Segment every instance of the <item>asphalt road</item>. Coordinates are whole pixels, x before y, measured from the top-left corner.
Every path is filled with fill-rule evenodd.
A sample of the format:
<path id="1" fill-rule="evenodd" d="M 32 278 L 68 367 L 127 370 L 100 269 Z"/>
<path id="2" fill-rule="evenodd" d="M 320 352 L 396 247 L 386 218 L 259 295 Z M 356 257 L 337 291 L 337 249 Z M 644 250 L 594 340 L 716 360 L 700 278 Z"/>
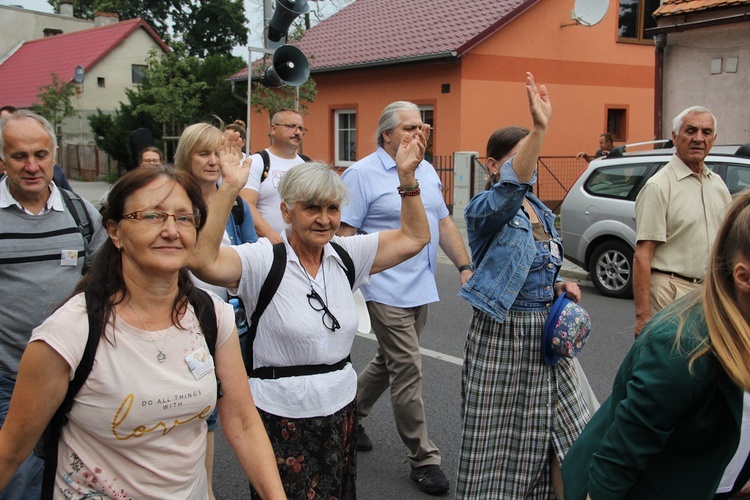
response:
<path id="1" fill-rule="evenodd" d="M 436 274 L 442 302 L 431 305 L 427 327 L 422 339 L 424 387 L 423 391 L 430 437 L 440 448 L 443 462 L 442 467 L 452 484 L 447 497 L 453 497 L 460 441 L 460 403 L 461 361 L 465 336 L 472 309 L 456 295 L 459 287 L 458 274 L 452 265 L 440 263 Z M 365 500 L 427 498 L 409 478 L 409 464 L 405 461 L 406 450 L 397 433 L 392 415 L 389 396 L 384 394 L 364 423 L 374 445 L 374 451 L 358 454 L 358 498 Z M 602 400 L 608 396 L 615 373 L 633 340 L 634 310 L 632 301 L 601 297 L 587 282 L 581 282 L 583 295 L 581 303 L 590 313 L 592 320 L 592 332 L 586 347 L 580 356 L 581 363 L 597 396 Z M 218 432 L 214 479 L 214 488 L 217 498 L 224 499 L 248 498 L 247 484 L 232 451 Z M 377 345 L 373 337 L 359 336 L 354 341 L 352 357 L 355 368 L 361 369 L 376 352 Z"/>
<path id="2" fill-rule="evenodd" d="M 441 258 L 436 274 L 441 301 L 430 306 L 428 323 L 422 338 L 423 392 L 426 407 L 429 435 L 442 452 L 442 467 L 452 484 L 447 497 L 453 497 L 460 441 L 460 393 L 462 352 L 472 309 L 458 296 L 459 280 L 455 267 Z M 634 309 L 633 301 L 601 297 L 589 282 L 579 281 L 583 291 L 581 303 L 591 315 L 592 333 L 579 359 L 598 398 L 603 401 L 609 394 L 615 373 L 633 341 Z M 428 498 L 409 477 L 410 469 L 405 457 L 406 450 L 397 433 L 392 415 L 389 396 L 384 394 L 364 423 L 374 445 L 374 451 L 358 454 L 358 499 L 367 500 Z M 217 431 L 214 473 L 214 491 L 218 499 L 236 499 L 249 498 L 247 482 L 231 449 L 221 433 Z M 359 335 L 353 345 L 352 358 L 355 368 L 362 369 L 376 352 L 377 344 L 373 336 Z M 75 191 L 98 206 L 99 197 L 110 186 L 103 182 L 72 182 Z M 585 272 L 566 261 L 563 270 L 563 276 L 579 278 L 586 276 Z"/>

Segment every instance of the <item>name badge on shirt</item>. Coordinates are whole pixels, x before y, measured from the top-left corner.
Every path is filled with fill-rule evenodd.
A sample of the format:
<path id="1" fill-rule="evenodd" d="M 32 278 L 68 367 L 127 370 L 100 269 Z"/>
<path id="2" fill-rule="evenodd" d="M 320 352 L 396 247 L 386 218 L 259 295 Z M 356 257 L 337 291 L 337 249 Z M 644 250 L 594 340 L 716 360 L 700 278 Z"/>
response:
<path id="1" fill-rule="evenodd" d="M 554 240 L 550 240 L 550 253 L 553 258 L 558 259 L 559 259 L 561 255 L 560 250 L 559 244 L 555 241 Z"/>
<path id="2" fill-rule="evenodd" d="M 78 258 L 78 250 L 61 250 L 61 266 L 76 266 Z"/>
<path id="3" fill-rule="evenodd" d="M 191 372 L 194 376 L 197 381 L 214 370 L 214 361 L 206 347 L 201 347 L 186 357 L 185 360 Z"/>

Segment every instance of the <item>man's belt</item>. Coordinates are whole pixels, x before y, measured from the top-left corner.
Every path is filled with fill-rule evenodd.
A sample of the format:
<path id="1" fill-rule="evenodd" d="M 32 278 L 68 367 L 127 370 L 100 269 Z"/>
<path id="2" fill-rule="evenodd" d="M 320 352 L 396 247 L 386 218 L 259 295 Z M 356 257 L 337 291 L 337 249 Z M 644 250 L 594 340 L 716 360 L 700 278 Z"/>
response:
<path id="1" fill-rule="evenodd" d="M 657 269 L 651 269 L 652 272 L 656 272 L 662 274 L 668 275 L 668 276 L 692 283 L 699 284 L 703 282 L 703 278 L 693 278 L 684 276 L 677 273 L 670 272 L 664 271 Z"/>

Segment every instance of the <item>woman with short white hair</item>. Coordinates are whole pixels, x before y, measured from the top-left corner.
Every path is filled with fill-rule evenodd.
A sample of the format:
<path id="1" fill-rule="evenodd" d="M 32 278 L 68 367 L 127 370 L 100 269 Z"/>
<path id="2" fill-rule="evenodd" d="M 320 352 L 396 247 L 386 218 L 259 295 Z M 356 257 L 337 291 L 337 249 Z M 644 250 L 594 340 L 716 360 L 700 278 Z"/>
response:
<path id="1" fill-rule="evenodd" d="M 233 159 L 222 158 L 223 182 L 211 207 L 209 219 L 190 268 L 203 280 L 229 288 L 243 300 L 249 310 L 255 310 L 266 278 L 273 267 L 275 252 L 282 251 L 280 259 L 284 266 L 278 287 L 257 324 L 257 336 L 253 344 L 253 366 L 250 382 L 256 404 L 272 443 L 286 493 L 289 498 L 356 498 L 356 402 L 357 375 L 350 361 L 350 351 L 359 321 L 351 291 L 368 281 L 370 275 L 394 266 L 417 254 L 430 240 L 430 232 L 414 173 L 424 154 L 424 134 L 418 131 L 405 135 L 396 158 L 402 196 L 401 229 L 348 237 L 334 236 L 340 224 L 340 209 L 347 197 L 346 187 L 329 165 L 306 163 L 291 168 L 280 181 L 281 213 L 288 226 L 277 247 L 264 237 L 251 246 L 219 247 L 222 221 L 226 219 L 231 202 L 245 183 L 248 169 L 239 165 L 240 154 L 237 146 Z"/>

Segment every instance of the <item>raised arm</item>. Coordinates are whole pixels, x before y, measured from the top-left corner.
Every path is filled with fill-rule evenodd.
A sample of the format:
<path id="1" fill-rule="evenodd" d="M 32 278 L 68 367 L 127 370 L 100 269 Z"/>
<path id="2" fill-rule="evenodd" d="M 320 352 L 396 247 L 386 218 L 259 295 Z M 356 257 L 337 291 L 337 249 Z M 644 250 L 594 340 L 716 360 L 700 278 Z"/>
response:
<path id="1" fill-rule="evenodd" d="M 396 163 L 399 177 L 401 193 L 401 228 L 380 232 L 378 248 L 371 271 L 374 274 L 394 266 L 417 254 L 430 240 L 431 236 L 427 219 L 420 195 L 415 172 L 424 155 L 426 138 L 429 134 L 429 125 L 424 125 L 415 135 L 404 134 L 396 156 Z"/>
<path id="2" fill-rule="evenodd" d="M 513 168 L 520 182 L 530 182 L 537 166 L 537 162 L 552 112 L 552 107 L 546 87 L 542 84 L 537 88 L 532 74 L 526 72 L 526 89 L 529 102 L 529 106 L 533 121 L 533 125 L 529 135 L 522 142 L 518 152 L 513 162 Z"/>
<path id="3" fill-rule="evenodd" d="M 222 183 L 208 208 L 207 220 L 199 235 L 194 252 L 187 266 L 201 280 L 219 286 L 234 288 L 238 285 L 242 271 L 239 255 L 230 247 L 221 247 L 221 243 L 229 216 L 233 205 L 248 176 L 250 163 L 249 158 L 241 163 L 241 148 L 237 132 L 227 131 L 219 148 L 222 174 Z"/>

